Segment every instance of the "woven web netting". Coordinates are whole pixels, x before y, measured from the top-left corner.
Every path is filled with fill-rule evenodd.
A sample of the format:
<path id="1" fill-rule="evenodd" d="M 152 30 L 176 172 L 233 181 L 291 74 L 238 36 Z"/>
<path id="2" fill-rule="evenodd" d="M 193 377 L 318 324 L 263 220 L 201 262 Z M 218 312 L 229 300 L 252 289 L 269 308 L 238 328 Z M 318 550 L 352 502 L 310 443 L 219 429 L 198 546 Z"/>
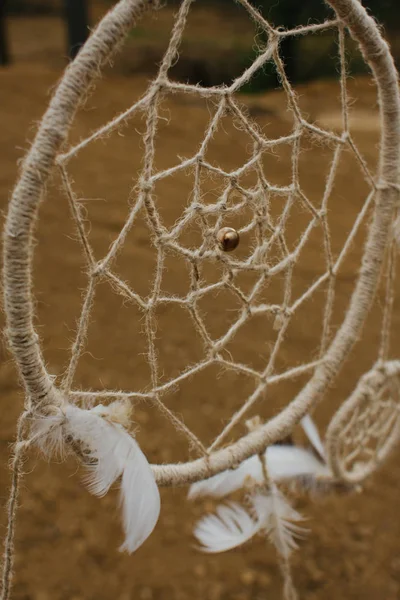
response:
<path id="1" fill-rule="evenodd" d="M 332 337 L 332 320 L 338 276 L 368 217 L 379 185 L 350 133 L 345 48 L 346 30 L 339 20 L 334 19 L 288 31 L 273 27 L 245 0 L 239 2 L 265 35 L 266 41 L 253 63 L 229 85 L 206 87 L 176 82 L 168 76 L 175 62 L 191 4 L 186 0 L 181 5 L 168 47 L 156 77 L 140 100 L 87 137 L 64 151 L 57 159 L 64 188 L 86 260 L 88 281 L 70 361 L 61 387 L 75 401 L 82 401 L 87 405 L 119 398 L 148 402 L 156 407 L 188 441 L 190 448 L 200 455 L 205 455 L 227 441 L 237 425 L 242 424 L 275 384 L 310 375 L 321 362 Z M 105 255 L 97 257 L 90 242 L 90 225 L 69 173 L 69 164 L 94 142 L 127 125 L 139 113 L 146 121 L 142 137 L 143 165 L 130 198 L 130 213 Z M 97 285 L 106 282 L 140 311 L 150 377 L 146 390 L 92 390 L 73 389 L 74 377 L 85 346 Z M 280 52 L 280 44 L 286 37 L 318 33 L 328 30 L 337 35 L 340 90 L 341 126 L 335 133 L 312 122 L 302 110 L 297 96 L 285 73 L 285 68 Z M 241 404 L 231 416 L 227 415 L 222 428 L 211 443 L 205 443 L 169 405 L 167 398 L 196 375 L 214 366 L 247 378 L 246 396 L 237 398 Z M 210 119 L 197 150 L 193 155 L 182 159 L 177 156 L 175 166 L 158 170 L 155 159 L 158 128 L 163 106 L 170 96 L 178 93 L 209 100 Z M 284 91 L 292 124 L 288 134 L 274 138 L 267 136 L 242 104 L 237 94 L 267 64 L 273 64 Z M 159 337 L 158 314 L 172 305 L 181 309 L 190 319 L 193 330 L 202 347 L 201 358 L 168 378 L 160 365 L 158 346 Z M 350 155 L 357 166 L 367 193 L 341 245 L 333 243 L 329 218 L 335 182 L 342 157 Z M 311 360 L 278 371 L 277 365 L 285 343 L 290 324 L 308 301 L 324 295 L 320 336 Z M 116 265 L 128 236 L 144 214 L 156 259 L 148 295 L 138 293 L 134 284 L 119 275 Z M 248 158 L 235 170 L 226 170 L 208 158 L 209 148 L 228 118 L 247 138 Z M 299 171 L 300 154 L 305 144 L 329 149 L 331 156 L 320 197 L 310 199 L 301 182 Z M 269 345 L 257 367 L 235 357 L 234 344 L 251 320 L 263 315 L 270 325 L 266 329 Z M 182 211 L 173 224 L 166 224 L 162 212 L 163 199 L 157 192 L 157 185 L 168 179 L 188 172 L 191 177 L 191 190 L 182 203 Z M 229 310 L 229 323 L 222 322 L 224 329 L 217 337 L 208 324 L 202 301 L 219 293 L 229 293 L 236 303 L 235 310 Z M 186 291 L 178 295 L 166 292 L 163 285 L 166 263 L 170 258 L 184 262 L 189 276 Z M 266 172 L 265 159 L 285 147 L 290 173 L 287 185 L 275 184 Z M 318 275 L 308 278 L 299 294 L 294 271 L 309 243 L 317 254 L 315 260 L 321 267 Z M 225 226 L 233 226 L 241 238 L 237 249 L 227 253 L 218 242 L 218 234 Z M 221 184 L 216 198 L 212 201 L 204 193 L 204 182 L 217 177 Z M 210 265 L 218 265 L 218 279 L 210 283 L 205 274 Z M 275 281 L 279 283 L 279 293 L 273 293 Z M 246 275 L 250 278 L 245 287 L 242 282 Z M 302 228 L 296 226 L 297 214 Z"/>

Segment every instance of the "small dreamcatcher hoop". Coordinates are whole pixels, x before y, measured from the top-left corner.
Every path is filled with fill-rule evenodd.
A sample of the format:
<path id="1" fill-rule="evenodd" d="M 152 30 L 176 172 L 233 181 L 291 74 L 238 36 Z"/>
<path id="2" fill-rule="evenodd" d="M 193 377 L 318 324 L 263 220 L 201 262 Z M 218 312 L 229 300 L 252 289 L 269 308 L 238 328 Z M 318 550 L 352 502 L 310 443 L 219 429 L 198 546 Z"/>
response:
<path id="1" fill-rule="evenodd" d="M 400 420 L 399 416 L 400 402 L 399 396 L 400 392 L 399 378 L 400 374 L 400 361 L 387 361 L 378 364 L 361 378 L 358 385 L 352 394 L 342 405 L 333 418 L 326 433 L 326 447 L 332 472 L 339 480 L 354 484 L 361 482 L 375 471 L 386 458 L 398 441 L 400 433 Z"/>

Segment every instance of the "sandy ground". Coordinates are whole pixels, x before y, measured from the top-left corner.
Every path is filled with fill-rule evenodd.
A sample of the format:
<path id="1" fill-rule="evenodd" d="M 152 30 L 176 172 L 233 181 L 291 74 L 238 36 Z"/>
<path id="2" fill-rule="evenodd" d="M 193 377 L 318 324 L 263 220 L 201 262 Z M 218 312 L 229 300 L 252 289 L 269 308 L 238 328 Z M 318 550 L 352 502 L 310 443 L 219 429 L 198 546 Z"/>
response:
<path id="1" fill-rule="evenodd" d="M 209 504 L 188 505 L 185 490 L 162 490 L 162 514 L 153 536 L 132 556 L 120 555 L 117 549 L 122 539 L 116 506 L 116 491 L 99 500 L 88 495 L 74 462 L 48 464 L 34 456 L 28 461 L 21 494 L 16 544 L 16 571 L 14 597 L 26 600 L 131 599 L 152 600 L 199 599 L 220 600 L 281 599 L 281 581 L 272 548 L 261 539 L 224 555 L 204 556 L 193 547 L 192 526 Z M 366 485 L 361 495 L 327 497 L 313 502 L 308 497 L 298 499 L 295 504 L 309 519 L 310 532 L 293 557 L 294 578 L 301 598 L 312 600 L 355 599 L 394 600 L 400 597 L 398 486 L 400 471 L 397 453 Z M 62 32 L 56 19 L 12 22 L 15 65 L 0 72 L 0 200 L 3 213 L 17 175 L 17 168 L 61 72 Z M 38 317 L 37 323 L 50 373 L 60 375 L 65 369 L 85 286 L 84 264 L 59 179 L 55 174 L 40 212 L 35 261 L 35 291 Z M 143 119 L 138 116 L 121 132 L 94 144 L 69 165 L 75 188 L 91 222 L 90 239 L 97 257 L 102 257 L 123 224 L 129 209 L 127 199 L 141 164 Z M 141 313 L 103 284 L 99 288 L 89 330 L 88 344 L 76 374 L 75 387 L 147 390 L 150 383 Z M 211 369 L 178 387 L 165 401 L 207 445 L 218 434 L 227 418 L 239 407 L 250 389 L 248 379 Z M 166 168 L 195 151 L 213 108 L 209 102 L 177 95 L 163 103 L 156 154 L 156 169 Z M 202 347 L 187 316 L 182 309 L 166 307 L 160 313 L 157 340 L 163 382 L 202 358 Z M 120 74 L 117 62 L 116 75 L 108 73 L 77 118 L 71 140 L 76 141 L 133 102 L 145 88 L 148 76 L 125 76 Z M 357 377 L 373 363 L 379 338 L 382 297 L 380 293 L 362 339 L 334 387 L 315 414 L 322 429 L 326 426 L 338 405 L 354 387 Z M 342 161 L 330 209 L 333 251 L 339 252 L 368 189 L 351 154 Z M 133 418 L 139 426 L 138 439 L 151 462 L 170 462 L 195 455 L 152 406 L 137 404 Z M 10 478 L 7 464 L 16 421 L 23 400 L 13 364 L 4 346 L 0 350 L 1 453 L 0 498 L 4 507 Z M 290 328 L 278 362 L 278 372 L 316 357 L 324 296 L 322 292 L 300 312 Z M 149 294 L 155 255 L 144 217 L 140 215 L 114 268 L 141 295 Z M 350 80 L 350 93 L 354 100 L 351 121 L 355 138 L 371 169 L 376 162 L 378 127 L 374 89 L 368 79 Z M 333 129 L 341 128 L 337 84 L 322 82 L 298 89 L 302 107 L 311 119 Z M 274 333 L 269 321 L 253 319 L 238 335 L 230 350 L 234 357 L 257 369 L 264 365 Z M 291 123 L 281 91 L 241 100 L 268 136 L 275 137 L 289 132 Z M 310 200 L 320 202 L 332 149 L 306 142 L 301 152 L 300 181 Z M 241 165 L 248 150 L 248 139 L 227 119 L 217 134 L 208 158 L 228 169 Z M 186 205 L 191 183 L 190 174 L 169 179 L 156 191 L 164 222 L 171 227 Z M 338 279 L 332 330 L 340 324 L 357 273 L 364 234 L 360 233 Z M 316 231 L 303 253 L 294 277 L 294 297 L 299 296 L 322 271 L 321 236 Z M 224 293 L 208 298 L 201 308 L 212 336 L 221 335 L 237 310 L 234 300 Z M 267 417 L 289 401 L 304 382 L 305 378 L 274 387 L 255 411 Z M 163 282 L 165 292 L 179 294 L 189 288 L 186 264 L 171 256 L 167 261 Z M 267 155 L 264 166 L 270 180 L 281 185 L 290 180 L 289 147 Z M 292 215 L 290 244 L 294 244 L 308 217 L 302 209 Z M 204 198 L 215 201 L 223 183 L 216 178 L 203 183 Z M 263 292 L 269 300 L 282 294 L 282 280 Z M 189 245 L 198 244 L 198 231 L 194 224 L 183 241 Z M 208 282 L 220 274 L 212 264 L 203 275 Z M 398 331 L 400 307 L 396 302 L 394 324 Z M 252 241 L 244 239 L 239 251 L 245 253 Z M 393 342 L 393 356 L 398 356 L 399 345 Z M 231 436 L 241 435 L 241 426 Z M 2 510 L 2 532 L 6 525 Z"/>

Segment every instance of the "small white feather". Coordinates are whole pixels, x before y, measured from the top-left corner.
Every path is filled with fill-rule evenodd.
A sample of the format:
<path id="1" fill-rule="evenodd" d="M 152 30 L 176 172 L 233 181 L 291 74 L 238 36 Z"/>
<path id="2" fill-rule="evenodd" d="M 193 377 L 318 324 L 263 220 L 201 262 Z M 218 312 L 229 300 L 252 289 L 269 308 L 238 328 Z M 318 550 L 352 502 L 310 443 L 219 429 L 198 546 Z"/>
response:
<path id="1" fill-rule="evenodd" d="M 237 468 L 224 471 L 208 479 L 194 483 L 189 487 L 188 498 L 191 500 L 197 498 L 206 496 L 223 497 L 243 487 L 247 478 L 251 478 L 258 482 L 262 480 L 262 470 L 261 463 L 258 456 L 252 456 L 241 463 Z"/>
<path id="2" fill-rule="evenodd" d="M 71 444 L 77 444 L 84 455 L 89 471 L 87 482 L 90 492 L 98 496 L 103 496 L 117 479 L 122 475 L 120 495 L 123 513 L 123 522 L 125 533 L 125 541 L 121 549 L 132 552 L 138 548 L 151 533 L 158 519 L 160 508 L 159 492 L 149 464 L 135 439 L 131 437 L 123 427 L 112 419 L 116 407 L 111 408 L 111 418 L 107 419 L 107 407 L 101 407 L 101 417 L 98 408 L 91 410 L 84 410 L 72 405 L 66 404 L 60 412 L 54 416 L 38 419 L 34 425 L 34 435 L 43 451 L 48 453 L 55 450 L 61 452 L 66 450 L 65 438 L 69 438 Z"/>
<path id="3" fill-rule="evenodd" d="M 292 506 L 273 483 L 268 493 L 255 493 L 250 497 L 253 515 L 249 514 L 243 507 L 236 503 L 230 503 L 218 506 L 215 514 L 208 515 L 200 520 L 195 527 L 194 534 L 201 545 L 200 549 L 204 552 L 213 553 L 223 552 L 239 546 L 248 541 L 261 530 L 265 531 L 279 553 L 283 557 L 288 558 L 290 554 L 297 546 L 295 537 L 303 537 L 307 530 L 296 524 L 304 519 Z"/>
<path id="4" fill-rule="evenodd" d="M 312 452 L 306 449 L 294 446 L 278 445 L 272 445 L 266 449 L 267 468 L 270 477 L 274 481 L 288 480 L 309 475 L 318 476 L 329 475 L 328 467 L 319 461 Z M 263 475 L 261 463 L 258 456 L 253 456 L 244 461 L 238 468 L 225 471 L 208 479 L 191 484 L 187 498 L 193 499 L 205 496 L 223 497 L 244 487 L 246 480 L 250 478 L 259 483 L 263 483 Z"/>
<path id="5" fill-rule="evenodd" d="M 296 524 L 305 519 L 291 506 L 287 500 L 274 484 L 272 484 L 268 494 L 255 494 L 252 498 L 252 502 L 256 515 L 262 515 L 267 514 L 267 518 L 264 522 L 265 529 L 270 540 L 273 544 L 280 555 L 287 559 L 293 550 L 297 548 L 296 537 L 302 537 L 307 533 L 306 529 Z"/>
<path id="6" fill-rule="evenodd" d="M 301 424 L 310 442 L 315 450 L 324 462 L 326 462 L 326 455 L 323 443 L 320 437 L 319 432 L 313 420 L 310 415 L 305 415 L 301 420 Z"/>
<path id="7" fill-rule="evenodd" d="M 263 523 L 259 519 L 254 520 L 243 507 L 236 503 L 230 503 L 218 506 L 215 514 L 208 515 L 202 518 L 197 524 L 194 530 L 194 534 L 201 545 L 200 549 L 204 552 L 211 553 L 223 552 L 234 548 L 244 543 L 252 538 L 261 528 Z"/>

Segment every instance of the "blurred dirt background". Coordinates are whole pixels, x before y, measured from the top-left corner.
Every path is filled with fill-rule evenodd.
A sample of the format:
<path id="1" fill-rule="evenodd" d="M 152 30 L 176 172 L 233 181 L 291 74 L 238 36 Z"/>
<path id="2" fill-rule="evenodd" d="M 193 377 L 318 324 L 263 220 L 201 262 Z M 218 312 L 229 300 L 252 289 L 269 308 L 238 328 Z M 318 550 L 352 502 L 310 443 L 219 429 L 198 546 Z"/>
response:
<path id="1" fill-rule="evenodd" d="M 74 461 L 51 465 L 32 455 L 25 466 L 17 528 L 14 599 L 27 600 L 154 600 L 278 600 L 281 596 L 281 580 L 272 549 L 262 538 L 223 555 L 206 556 L 196 551 L 191 533 L 194 522 L 209 508 L 208 503 L 187 504 L 185 489 L 162 490 L 162 513 L 154 534 L 132 557 L 117 552 L 122 537 L 116 505 L 116 490 L 99 501 L 88 494 Z M 397 452 L 366 485 L 362 494 L 320 498 L 298 497 L 295 504 L 308 518 L 310 533 L 293 557 L 293 571 L 300 598 L 315 600 L 351 599 L 394 600 L 400 598 L 400 521 L 398 515 L 400 469 Z M 10 18 L 10 36 L 13 64 L 0 71 L 0 201 L 3 215 L 18 172 L 18 163 L 27 148 L 65 64 L 64 29 L 58 15 Z M 37 235 L 35 283 L 39 331 L 50 373 L 60 375 L 66 366 L 86 279 L 83 260 L 57 174 L 53 177 L 40 212 Z M 91 224 L 90 238 L 98 258 L 102 256 L 120 229 L 129 210 L 127 199 L 140 167 L 144 121 L 139 114 L 122 130 L 82 152 L 69 166 L 75 188 Z M 149 377 L 141 312 L 101 284 L 93 311 L 87 348 L 77 371 L 75 388 L 148 389 Z M 172 11 L 167 9 L 142 23 L 77 117 L 71 139 L 75 142 L 130 104 L 145 90 L 166 42 L 172 21 Z M 206 444 L 214 438 L 251 389 L 250 382 L 227 372 L 207 371 L 175 390 L 166 401 Z M 165 168 L 195 151 L 214 107 L 196 97 L 175 95 L 163 104 L 156 158 L 157 169 Z M 201 358 L 202 348 L 185 313 L 166 307 L 159 312 L 158 349 L 164 381 Z M 335 385 L 315 413 L 323 431 L 338 406 L 375 359 L 381 324 L 382 294 L 380 290 L 364 334 Z M 5 507 L 10 479 L 9 453 L 23 399 L 12 361 L 4 344 L 0 349 L 0 502 Z M 341 248 L 368 190 L 353 156 L 344 155 L 329 211 L 335 253 Z M 140 442 L 151 463 L 182 460 L 195 455 L 150 405 L 137 404 L 134 414 Z M 375 89 L 368 76 L 349 79 L 352 131 L 359 147 L 372 170 L 375 164 L 379 134 Z M 324 289 L 300 311 L 289 331 L 277 367 L 278 371 L 317 357 L 324 294 Z M 195 41 L 193 54 L 215 52 L 211 38 L 231 49 L 253 38 L 241 17 L 227 21 L 216 11 L 197 9 L 191 17 L 188 36 Z M 141 295 L 149 292 L 154 264 L 154 251 L 143 214 L 133 229 L 115 268 Z M 341 125 L 339 87 L 334 79 L 298 86 L 301 106 L 311 120 L 338 131 Z M 281 90 L 240 97 L 248 112 L 271 138 L 290 132 L 291 121 Z M 232 355 L 257 369 L 263 365 L 274 334 L 271 324 L 265 320 L 251 320 L 230 349 Z M 302 187 L 316 204 L 320 201 L 333 149 L 311 141 L 302 148 L 300 170 Z M 228 119 L 218 131 L 209 158 L 230 169 L 243 163 L 250 142 Z M 157 191 L 165 224 L 172 225 L 187 204 L 191 181 L 190 174 L 168 179 Z M 340 324 L 357 274 L 364 236 L 361 231 L 339 275 L 332 331 Z M 294 296 L 298 296 L 323 271 L 321 235 L 312 235 L 295 273 Z M 212 335 L 220 336 L 237 307 L 233 299 L 221 293 L 202 305 Z M 253 413 L 270 416 L 293 397 L 306 378 L 275 387 Z M 290 179 L 290 148 L 283 148 L 265 158 L 265 169 L 273 183 L 283 184 Z M 186 266 L 171 256 L 167 262 L 163 285 L 166 292 L 178 294 L 189 287 Z M 193 67 L 193 61 L 182 48 L 182 68 L 177 66 L 174 74 L 182 80 L 204 77 L 204 66 Z M 291 216 L 292 243 L 308 221 L 303 209 Z M 215 201 L 222 189 L 221 180 L 203 181 L 204 197 Z M 400 356 L 396 335 L 400 329 L 400 304 L 395 302 L 393 356 Z M 266 298 L 280 295 L 283 283 L 279 281 L 264 292 Z M 212 264 L 204 277 L 210 281 L 220 273 Z M 188 233 L 188 244 L 197 244 L 196 225 Z M 94 5 L 94 21 L 104 10 L 104 5 Z M 203 41 L 205 27 L 209 33 L 210 51 Z M 252 243 L 244 238 L 241 253 Z M 4 509 L 0 529 L 5 532 Z"/>

